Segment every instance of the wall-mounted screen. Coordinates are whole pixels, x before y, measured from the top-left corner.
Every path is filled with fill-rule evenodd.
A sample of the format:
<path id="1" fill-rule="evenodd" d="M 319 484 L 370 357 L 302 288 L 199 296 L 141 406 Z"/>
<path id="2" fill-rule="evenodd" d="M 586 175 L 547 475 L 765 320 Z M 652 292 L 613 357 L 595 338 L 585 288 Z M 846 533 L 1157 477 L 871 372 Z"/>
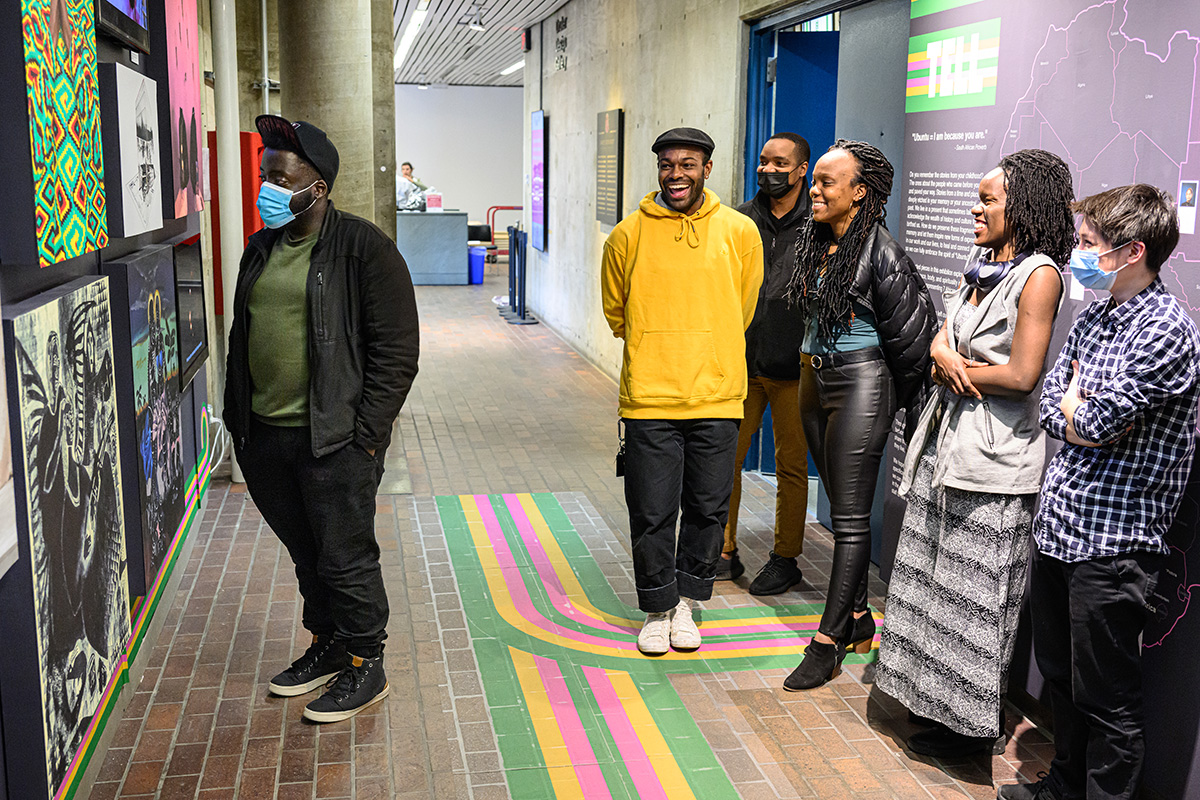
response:
<path id="1" fill-rule="evenodd" d="M 98 29 L 128 45 L 144 52 L 149 52 L 149 33 L 147 0 L 96 0 L 96 18 Z"/>

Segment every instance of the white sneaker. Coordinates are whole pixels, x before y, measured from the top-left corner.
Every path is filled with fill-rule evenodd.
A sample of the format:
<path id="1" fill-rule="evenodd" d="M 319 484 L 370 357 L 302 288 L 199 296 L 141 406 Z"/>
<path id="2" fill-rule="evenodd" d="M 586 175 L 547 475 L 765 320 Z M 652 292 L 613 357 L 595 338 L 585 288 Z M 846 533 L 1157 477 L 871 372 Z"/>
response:
<path id="1" fill-rule="evenodd" d="M 673 638 L 671 631 L 670 612 L 661 612 L 659 613 L 648 613 L 637 640 L 638 650 L 645 654 L 652 655 L 665 654 L 669 649 L 669 638 Z"/>
<path id="2" fill-rule="evenodd" d="M 701 645 L 701 635 L 694 621 L 692 616 L 696 601 L 682 596 L 675 609 L 670 628 L 670 645 L 677 650 L 697 650 Z"/>

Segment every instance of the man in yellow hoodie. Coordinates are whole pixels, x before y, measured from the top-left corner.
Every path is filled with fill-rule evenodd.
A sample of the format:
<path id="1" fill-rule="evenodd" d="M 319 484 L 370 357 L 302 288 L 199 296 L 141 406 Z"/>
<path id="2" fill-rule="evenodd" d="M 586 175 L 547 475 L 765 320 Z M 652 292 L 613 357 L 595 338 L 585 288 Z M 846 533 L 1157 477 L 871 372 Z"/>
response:
<path id="1" fill-rule="evenodd" d="M 651 148 L 657 157 L 660 192 L 647 193 L 640 206 L 613 229 L 604 246 L 601 281 L 604 312 L 615 337 L 625 340 L 618 410 L 625 424 L 625 494 L 629 512 L 638 607 L 649 614 L 637 639 L 640 651 L 653 655 L 699 648 L 702 639 L 692 616 L 697 601 L 709 600 L 727 518 L 738 432 L 747 386 L 744 332 L 753 317 L 763 273 L 762 242 L 756 225 L 703 186 L 712 169 L 713 140 L 695 128 L 675 128 L 660 135 Z M 676 547 L 676 518 L 681 519 Z"/>

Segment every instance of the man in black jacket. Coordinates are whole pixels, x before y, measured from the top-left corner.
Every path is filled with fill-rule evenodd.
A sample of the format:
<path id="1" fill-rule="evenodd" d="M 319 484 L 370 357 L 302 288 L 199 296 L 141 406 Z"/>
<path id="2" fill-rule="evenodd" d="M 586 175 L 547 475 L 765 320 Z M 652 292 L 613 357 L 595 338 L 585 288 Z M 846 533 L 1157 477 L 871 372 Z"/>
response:
<path id="1" fill-rule="evenodd" d="M 375 497 L 393 424 L 416 375 L 420 332 L 409 269 L 392 240 L 368 221 L 336 210 L 328 196 L 338 172 L 338 151 L 321 130 L 305 122 L 290 123 L 280 117 L 264 115 L 255 120 L 264 142 L 258 207 L 267 228 L 252 236 L 241 260 L 235 295 L 226 381 L 224 416 L 253 501 L 292 557 L 303 601 L 303 624 L 313 637 L 307 652 L 269 682 L 276 695 L 297 696 L 329 683 L 327 691 L 305 707 L 304 716 L 319 723 L 346 719 L 388 695 L 382 655 L 388 607 L 374 531 Z"/>
<path id="2" fill-rule="evenodd" d="M 808 494 L 807 448 L 799 411 L 800 346 L 804 335 L 804 321 L 784 296 L 793 271 L 797 233 L 809 215 L 810 203 L 806 178 L 810 151 L 807 141 L 795 133 L 775 133 L 762 148 L 757 175 L 759 190 L 754 198 L 737 209 L 755 220 L 764 243 L 764 277 L 754 318 L 745 335 L 748 367 L 748 394 L 738 440 L 735 476 L 731 494 L 722 559 L 718 564 L 717 579 L 734 580 L 745 571 L 737 552 L 737 521 L 741 490 L 741 467 L 768 405 L 771 409 L 778 483 L 774 545 L 768 561 L 748 587 L 752 595 L 773 595 L 783 593 L 802 580 L 796 559 L 802 551 Z"/>

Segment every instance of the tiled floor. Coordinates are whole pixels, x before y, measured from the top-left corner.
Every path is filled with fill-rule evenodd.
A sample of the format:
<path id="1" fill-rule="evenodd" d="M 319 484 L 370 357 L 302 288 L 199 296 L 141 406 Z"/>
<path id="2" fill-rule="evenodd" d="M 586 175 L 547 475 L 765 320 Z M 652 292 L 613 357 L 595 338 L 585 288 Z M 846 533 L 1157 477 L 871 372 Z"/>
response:
<path id="1" fill-rule="evenodd" d="M 241 487 L 215 479 L 178 595 L 106 759 L 91 798 L 533 798 L 551 797 L 840 798 L 993 797 L 993 783 L 1045 769 L 1050 747 L 1040 732 L 1009 711 L 1010 743 L 1005 755 L 942 763 L 905 754 L 901 745 L 909 730 L 901 709 L 871 686 L 873 656 L 858 657 L 837 680 L 817 691 L 791 695 L 778 689 L 815 624 L 830 553 L 828 533 L 810 524 L 803 565 L 808 581 L 767 603 L 744 593 L 750 575 L 720 588 L 704 612 L 705 647 L 692 657 L 643 658 L 631 648 L 636 625 L 620 480 L 612 476 L 616 386 L 542 326 L 507 326 L 488 301 L 501 287 L 495 278 L 482 287 L 422 287 L 417 293 L 423 319 L 422 371 L 398 423 L 414 495 L 380 496 L 376 523 L 392 610 L 385 662 L 393 692 L 386 702 L 350 721 L 319 727 L 300 721 L 304 698 L 280 699 L 266 694 L 267 680 L 306 645 L 290 562 Z M 739 544 L 752 572 L 769 551 L 772 489 L 762 477 L 747 479 Z M 873 581 L 873 603 L 880 608 L 883 585 Z"/>

